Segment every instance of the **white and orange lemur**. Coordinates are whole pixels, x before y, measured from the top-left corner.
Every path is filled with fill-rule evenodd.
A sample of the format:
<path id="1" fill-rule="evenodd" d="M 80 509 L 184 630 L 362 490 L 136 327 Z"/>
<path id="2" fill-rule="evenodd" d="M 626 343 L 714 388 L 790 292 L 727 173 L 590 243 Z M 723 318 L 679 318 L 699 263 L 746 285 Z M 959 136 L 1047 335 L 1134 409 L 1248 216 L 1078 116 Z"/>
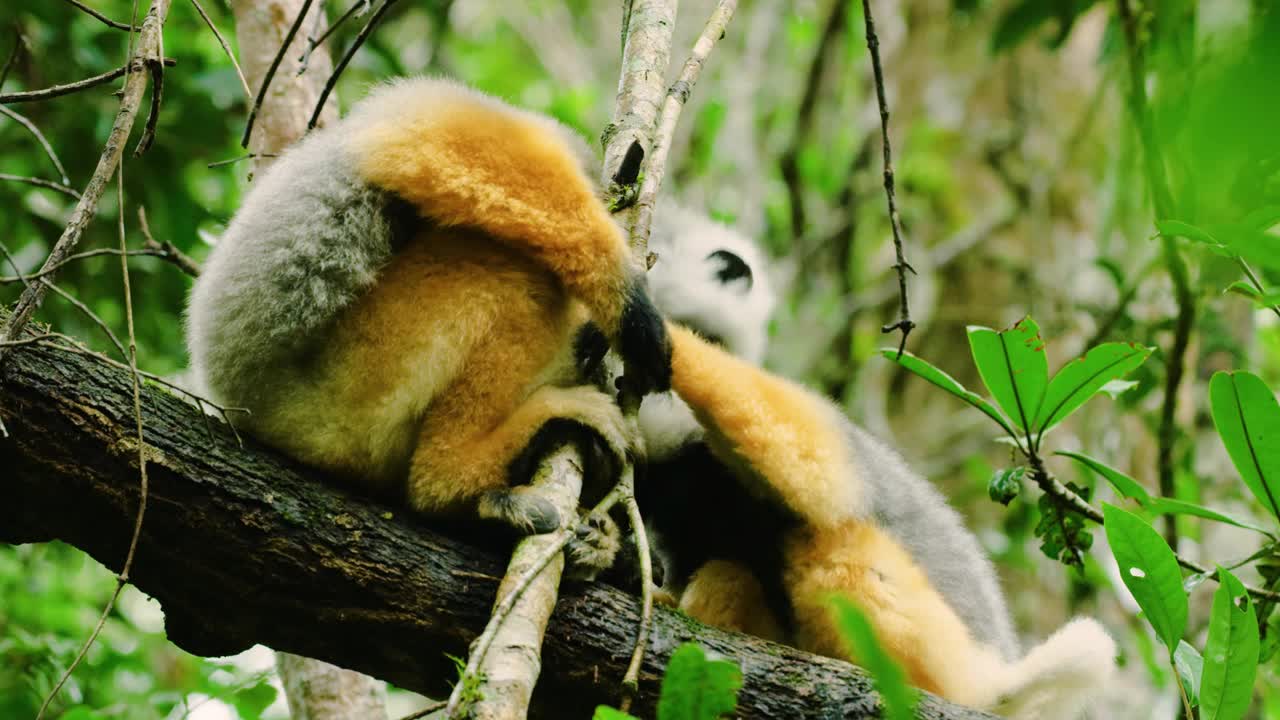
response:
<path id="1" fill-rule="evenodd" d="M 629 455 L 640 450 L 635 424 L 624 419 L 612 395 L 582 381 L 573 342 L 588 319 L 603 330 L 626 364 L 629 381 L 642 392 L 669 388 L 670 344 L 661 319 L 647 297 L 643 271 L 633 262 L 623 235 L 598 197 L 584 163 L 590 155 L 581 139 L 548 117 L 527 112 L 447 80 L 415 79 L 384 85 L 356 106 L 347 118 L 292 147 L 259 179 L 212 252 L 190 296 L 187 335 L 195 382 L 216 401 L 250 410 L 236 424 L 297 459 L 405 500 L 414 510 L 438 516 L 493 519 L 525 532 L 548 532 L 562 523 L 554 507 L 526 485 L 538 461 L 551 447 L 569 440 L 581 445 L 587 466 L 584 499 L 608 486 Z M 612 562 L 615 545 L 586 531 L 586 545 L 571 546 L 570 557 L 595 570 Z"/>
<path id="2" fill-rule="evenodd" d="M 827 599 L 833 592 L 848 595 L 864 610 L 887 650 L 901 662 L 914 684 L 961 703 L 1024 718 L 1076 718 L 1109 677 L 1114 664 L 1115 644 L 1096 621 L 1078 618 L 1025 656 L 1021 655 L 1006 605 L 992 566 L 973 535 L 930 483 L 912 472 L 899 455 L 848 421 L 833 404 L 800 386 L 760 369 L 773 299 L 761 254 L 747 238 L 698 214 L 670 205 L 658 209 L 650 248 L 658 256 L 649 276 L 651 296 L 673 324 L 673 393 L 647 396 L 640 409 L 640 421 L 649 462 L 636 494 L 666 568 L 666 586 L 684 611 L 710 624 L 740 630 L 830 656 L 845 657 L 847 652 L 828 616 Z"/>

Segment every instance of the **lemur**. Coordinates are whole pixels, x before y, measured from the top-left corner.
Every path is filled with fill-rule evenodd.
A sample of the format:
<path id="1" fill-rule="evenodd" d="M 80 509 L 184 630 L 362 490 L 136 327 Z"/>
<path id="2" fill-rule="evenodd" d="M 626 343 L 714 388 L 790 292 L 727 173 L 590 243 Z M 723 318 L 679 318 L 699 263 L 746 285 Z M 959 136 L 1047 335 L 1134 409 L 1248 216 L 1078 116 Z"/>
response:
<path id="1" fill-rule="evenodd" d="M 912 472 L 898 454 L 847 420 L 833 404 L 805 388 L 760 369 L 773 301 L 763 256 L 749 239 L 701 215 L 670 204 L 657 210 L 650 248 L 658 256 L 649 276 L 652 298 L 669 319 L 673 347 L 673 393 L 646 396 L 638 415 L 648 451 L 648 465 L 636 495 L 666 567 L 666 586 L 683 611 L 709 624 L 744 631 L 829 656 L 848 657 L 825 605 L 831 592 L 849 595 L 866 613 L 885 648 L 903 665 L 913 684 L 958 702 L 1023 718 L 1074 718 L 1111 673 L 1116 646 L 1097 621 L 1075 619 L 1030 653 L 1022 656 L 992 564 L 958 515 L 925 479 Z"/>
<path id="2" fill-rule="evenodd" d="M 218 402 L 249 409 L 236 423 L 294 458 L 405 500 L 414 510 L 439 516 L 494 519 L 525 532 L 549 532 L 562 524 L 554 507 L 526 485 L 539 459 L 556 444 L 571 440 L 583 447 L 589 487 L 607 487 L 628 456 L 640 450 L 634 423 L 625 420 L 612 395 L 582 381 L 573 341 L 586 321 L 600 327 L 624 360 L 631 386 L 643 392 L 669 388 L 671 343 L 620 230 L 598 196 L 582 162 L 590 155 L 582 139 L 554 121 L 443 79 L 410 79 L 379 87 L 334 126 L 316 132 L 283 154 L 257 181 L 212 252 L 192 292 L 187 317 L 187 340 L 196 381 Z M 570 558 L 601 567 L 611 563 L 613 551 L 604 545 L 594 556 L 586 549 Z"/>

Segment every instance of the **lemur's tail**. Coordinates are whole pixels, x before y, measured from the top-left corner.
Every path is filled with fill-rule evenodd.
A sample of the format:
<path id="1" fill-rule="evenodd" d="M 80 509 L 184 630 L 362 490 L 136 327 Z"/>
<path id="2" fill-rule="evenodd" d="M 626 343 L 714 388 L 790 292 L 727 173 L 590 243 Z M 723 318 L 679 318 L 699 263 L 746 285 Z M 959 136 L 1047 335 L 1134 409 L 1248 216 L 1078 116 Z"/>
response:
<path id="1" fill-rule="evenodd" d="M 999 714 L 1017 720 L 1075 720 L 1106 685 L 1113 672 L 1116 644 L 1099 623 L 1091 619 L 1079 618 L 1067 624 L 1017 662 L 1010 666 L 1004 687 L 993 710 Z"/>

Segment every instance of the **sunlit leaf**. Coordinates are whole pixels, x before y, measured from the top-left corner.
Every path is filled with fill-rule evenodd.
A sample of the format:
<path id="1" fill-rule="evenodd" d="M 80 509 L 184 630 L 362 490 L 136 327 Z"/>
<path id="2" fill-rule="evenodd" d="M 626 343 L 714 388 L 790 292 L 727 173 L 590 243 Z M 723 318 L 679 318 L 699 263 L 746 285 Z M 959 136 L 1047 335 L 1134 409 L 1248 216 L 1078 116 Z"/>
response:
<path id="1" fill-rule="evenodd" d="M 1185 631 L 1188 611 L 1187 598 L 1182 589 L 1182 576 L 1174 554 L 1158 532 L 1138 516 L 1110 504 L 1104 504 L 1104 529 L 1113 554 L 1118 564 L 1122 580 L 1161 639 L 1172 654 Z"/>
<path id="2" fill-rule="evenodd" d="M 1202 657 L 1196 649 L 1181 639 L 1173 655 L 1174 665 L 1181 679 L 1183 688 L 1187 694 L 1190 703 L 1194 708 L 1199 702 L 1199 690 L 1201 683 L 1204 662 Z"/>
<path id="3" fill-rule="evenodd" d="M 1262 295 L 1257 289 L 1250 284 L 1244 281 L 1237 280 L 1233 282 L 1225 288 L 1224 293 L 1229 292 L 1244 296 L 1255 301 L 1261 299 Z"/>
<path id="4" fill-rule="evenodd" d="M 839 596 L 831 598 L 831 607 L 837 625 L 855 663 L 866 669 L 873 677 L 883 703 L 883 716 L 887 720 L 909 720 L 915 717 L 914 709 L 919 697 L 918 692 L 907 683 L 905 673 L 899 664 L 887 653 L 879 642 L 869 621 L 861 609 L 848 599 Z"/>
<path id="5" fill-rule="evenodd" d="M 899 358 L 897 348 L 884 348 L 879 351 L 883 356 L 897 363 L 905 369 L 973 406 L 996 421 L 1008 434 L 1016 436 L 1017 434 L 1000 413 L 989 401 L 973 392 L 966 389 L 957 381 L 946 373 L 919 357 L 904 351 Z"/>
<path id="6" fill-rule="evenodd" d="M 1259 640 L 1256 615 L 1251 599 L 1240 581 L 1224 568 L 1217 569 L 1220 585 L 1214 596 L 1205 651 L 1203 677 L 1201 689 L 1202 720 L 1236 720 L 1244 716 L 1250 705 L 1259 652 Z"/>
<path id="7" fill-rule="evenodd" d="M 639 720 L 634 716 L 611 707 L 601 705 L 596 708 L 591 720 Z"/>
<path id="8" fill-rule="evenodd" d="M 1192 240 L 1212 245 L 1220 245 L 1224 244 L 1205 229 L 1177 220 L 1167 219 L 1154 222 L 1160 234 L 1169 237 L 1182 237 Z"/>
<path id="9" fill-rule="evenodd" d="M 1038 327 L 1031 317 L 1027 317 L 1003 332 L 981 327 L 968 327 L 968 336 L 974 362 L 987 388 L 1011 422 L 1026 433 L 1031 433 L 1048 385 L 1048 365 Z"/>
<path id="10" fill-rule="evenodd" d="M 1147 490 L 1133 478 L 1089 456 L 1079 453 L 1067 451 L 1059 451 L 1054 454 L 1072 458 L 1095 473 L 1106 479 L 1121 496 L 1137 501 L 1140 505 L 1148 505 L 1152 499 Z"/>
<path id="11" fill-rule="evenodd" d="M 703 649 L 695 643 L 686 643 L 677 649 L 670 659 L 662 685 L 657 712 L 657 720 L 715 720 L 736 710 L 737 694 L 742 685 L 742 674 L 737 664 L 729 660 L 708 659 Z"/>
<path id="12" fill-rule="evenodd" d="M 1115 342 L 1103 344 L 1089 350 L 1081 357 L 1063 366 L 1055 375 L 1046 390 L 1034 426 L 1041 434 L 1063 420 L 1110 382 L 1122 377 L 1138 367 L 1149 357 L 1154 348 L 1128 343 Z"/>
<path id="13" fill-rule="evenodd" d="M 1280 519 L 1280 404 L 1262 380 L 1250 372 L 1216 372 L 1210 382 L 1210 401 L 1213 418 L 1220 437 L 1241 477 L 1264 508 Z"/>

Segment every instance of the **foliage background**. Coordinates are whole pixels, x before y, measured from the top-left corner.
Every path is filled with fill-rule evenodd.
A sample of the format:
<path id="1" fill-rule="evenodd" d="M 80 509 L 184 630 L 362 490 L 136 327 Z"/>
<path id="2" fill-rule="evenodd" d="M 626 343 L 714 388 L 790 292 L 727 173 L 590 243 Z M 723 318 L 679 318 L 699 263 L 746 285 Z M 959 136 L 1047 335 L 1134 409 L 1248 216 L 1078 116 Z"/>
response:
<path id="1" fill-rule="evenodd" d="M 752 0 L 741 7 L 690 101 L 675 144 L 668 181 L 680 197 L 755 236 L 770 252 L 783 294 L 768 365 L 841 399 L 854 419 L 893 443 L 952 499 L 993 555 L 1026 642 L 1042 638 L 1075 613 L 1099 615 L 1120 641 L 1126 664 L 1123 684 L 1103 702 L 1103 717 L 1172 717 L 1178 710 L 1173 683 L 1100 535 L 1082 575 L 1058 566 L 1040 553 L 1031 532 L 1039 519 L 1033 496 L 1004 508 L 987 500 L 986 482 L 1010 458 L 982 417 L 873 355 L 897 306 L 880 175 L 878 129 L 858 2 Z M 1018 0 L 905 0 L 875 4 L 890 95 L 900 206 L 912 265 L 913 350 L 972 387 L 979 385 L 964 344 L 966 324 L 1003 327 L 1032 312 L 1043 327 L 1053 368 L 1104 338 L 1169 347 L 1175 306 L 1154 233 L 1136 133 L 1125 115 L 1126 66 L 1113 6 L 1107 3 Z M 1163 1 L 1143 25 L 1156 78 L 1152 104 L 1183 220 L 1223 223 L 1280 200 L 1277 76 L 1280 15 L 1266 0 Z M 618 3 L 424 1 L 398 4 L 344 74 L 337 91 L 344 109 L 371 83 L 396 74 L 439 73 L 454 76 L 597 137 L 611 108 L 618 70 Z M 190 4 L 176 1 L 165 29 L 165 52 L 179 63 L 169 71 L 156 145 L 125 167 L 126 223 L 131 244 L 141 245 L 135 208 L 145 206 L 154 235 L 201 259 L 234 211 L 249 180 L 249 163 L 207 166 L 237 156 L 247 105 L 231 67 Z M 156 604 L 130 590 L 73 683 L 63 717 L 257 717 L 274 697 L 262 658 L 223 663 L 190 657 L 165 642 Z M 1266 521 L 1242 487 L 1213 433 L 1204 388 L 1213 370 L 1249 367 L 1280 388 L 1280 325 L 1242 298 L 1220 293 L 1239 273 L 1227 259 L 1186 244 L 1200 310 L 1177 410 L 1176 496 Z M 78 647 L 112 588 L 111 573 L 64 545 L 0 547 L 0 717 L 28 717 Z M 126 37 L 59 1 L 0 6 L 0 53 L 8 53 L 19 32 L 25 45 L 1 91 L 33 89 L 78 79 L 122 64 Z M 1054 448 L 1088 451 L 1156 489 L 1156 438 L 1165 367 L 1162 350 L 1135 375 L 1138 385 L 1116 400 L 1095 401 L 1054 434 Z M 156 258 L 134 258 L 132 266 L 141 365 L 159 373 L 184 367 L 181 313 L 190 279 Z M 89 178 L 118 103 L 108 87 L 17 107 L 51 138 L 75 188 Z M 26 185 L 1 183 L 1 239 L 23 272 L 37 268 L 65 223 L 71 199 Z M 63 269 L 58 282 L 123 335 L 120 277 L 116 258 L 93 258 Z M 1183 553 L 1209 563 L 1243 557 L 1255 548 L 1242 531 L 1182 518 Z M 0 117 L 0 173 L 56 178 L 49 161 L 22 126 Z M 64 300 L 51 295 L 38 317 L 106 352 L 112 349 L 99 329 Z M 712 8 L 709 0 L 684 1 L 672 63 L 677 65 Z M 110 191 L 80 248 L 112 247 L 117 209 Z M 1212 590 L 1193 593 L 1191 637 L 1203 637 Z M 233 22 L 224 2 L 205 0 L 206 8 L 234 45 Z M 92 5 L 117 20 L 129 17 L 130 0 L 102 0 Z M 1280 696 L 1270 692 L 1254 708 L 1258 717 L 1280 718 Z M 1275 661 L 1259 672 L 1258 688 L 1280 685 Z M 1064 461 L 1054 461 L 1062 479 L 1093 484 Z M 360 22 L 337 31 L 331 47 L 346 48 Z M 20 287 L 0 285 L 0 302 L 12 302 Z M 347 8 L 331 1 L 330 18 Z"/>

